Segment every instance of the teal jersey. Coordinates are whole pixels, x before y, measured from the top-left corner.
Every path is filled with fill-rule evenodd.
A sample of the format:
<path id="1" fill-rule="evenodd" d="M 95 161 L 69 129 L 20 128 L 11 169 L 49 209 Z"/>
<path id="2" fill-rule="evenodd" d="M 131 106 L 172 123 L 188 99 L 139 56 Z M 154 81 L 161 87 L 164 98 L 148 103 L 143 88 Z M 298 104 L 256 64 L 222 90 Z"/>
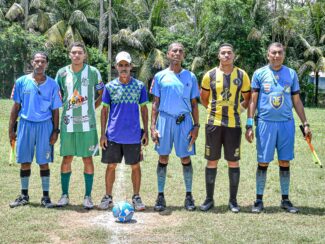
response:
<path id="1" fill-rule="evenodd" d="M 94 130 L 96 130 L 95 101 L 95 91 L 105 88 L 102 82 L 101 76 L 98 70 L 94 67 L 85 64 L 82 70 L 76 73 L 72 71 L 70 65 L 62 68 L 57 72 L 56 79 L 61 91 L 63 104 L 63 109 L 61 123 L 61 132 L 84 132 Z"/>

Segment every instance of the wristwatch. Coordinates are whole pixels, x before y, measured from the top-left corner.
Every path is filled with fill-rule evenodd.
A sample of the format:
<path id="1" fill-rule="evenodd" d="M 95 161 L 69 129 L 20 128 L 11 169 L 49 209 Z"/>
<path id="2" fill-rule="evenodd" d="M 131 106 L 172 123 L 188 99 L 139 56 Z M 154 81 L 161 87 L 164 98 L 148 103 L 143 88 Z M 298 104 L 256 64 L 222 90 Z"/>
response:
<path id="1" fill-rule="evenodd" d="M 252 129 L 253 126 L 251 125 L 247 125 L 245 126 L 246 130 L 251 129 Z"/>
<path id="2" fill-rule="evenodd" d="M 52 132 L 54 132 L 58 134 L 60 133 L 60 129 L 56 128 L 55 130 L 54 128 Z"/>
<path id="3" fill-rule="evenodd" d="M 197 123 L 193 125 L 193 129 L 195 127 L 200 128 L 200 125 L 201 124 Z"/>

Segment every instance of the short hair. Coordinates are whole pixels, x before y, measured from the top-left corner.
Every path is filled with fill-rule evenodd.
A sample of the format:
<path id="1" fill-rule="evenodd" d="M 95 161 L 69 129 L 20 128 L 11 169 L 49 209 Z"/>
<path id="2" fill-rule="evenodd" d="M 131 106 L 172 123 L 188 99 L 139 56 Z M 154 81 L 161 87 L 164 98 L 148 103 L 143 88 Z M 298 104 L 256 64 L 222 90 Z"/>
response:
<path id="1" fill-rule="evenodd" d="M 269 52 L 271 48 L 271 47 L 276 46 L 274 47 L 282 48 L 285 52 L 285 49 L 282 43 L 276 42 L 272 42 L 274 43 L 269 44 L 268 49 L 267 48 L 268 52 Z"/>
<path id="2" fill-rule="evenodd" d="M 222 47 L 230 47 L 234 53 L 234 49 L 233 45 L 232 45 L 228 43 L 224 43 L 220 45 L 218 50 L 218 54 L 219 53 Z"/>
<path id="3" fill-rule="evenodd" d="M 177 45 L 182 47 L 184 51 L 184 45 L 182 43 L 178 42 L 174 42 L 170 44 L 168 48 L 168 52 L 169 51 L 173 48 L 173 46 Z"/>
<path id="4" fill-rule="evenodd" d="M 81 42 L 74 42 L 70 44 L 69 49 L 69 53 L 71 51 L 73 47 L 81 47 L 83 49 L 84 53 L 86 53 L 86 49 L 85 45 Z"/>
<path id="5" fill-rule="evenodd" d="M 48 54 L 46 52 L 42 51 L 35 51 L 32 55 L 32 60 L 34 60 L 36 55 L 38 55 L 38 54 L 45 57 L 47 63 L 49 61 L 48 56 Z"/>

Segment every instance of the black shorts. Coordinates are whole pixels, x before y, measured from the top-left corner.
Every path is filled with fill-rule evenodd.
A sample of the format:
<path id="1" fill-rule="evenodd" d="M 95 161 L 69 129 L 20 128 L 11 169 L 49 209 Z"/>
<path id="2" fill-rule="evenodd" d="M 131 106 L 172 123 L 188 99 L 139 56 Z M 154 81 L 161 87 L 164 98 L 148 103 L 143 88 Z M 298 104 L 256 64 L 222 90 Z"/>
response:
<path id="1" fill-rule="evenodd" d="M 108 145 L 106 149 L 107 150 L 102 150 L 102 157 L 101 162 L 104 163 L 108 164 L 115 163 L 121 163 L 123 157 L 124 155 L 125 164 L 130 165 L 136 164 L 140 162 L 141 148 L 141 144 L 121 144 L 110 141 L 108 141 Z"/>
<path id="2" fill-rule="evenodd" d="M 224 159 L 228 161 L 236 161 L 240 160 L 240 154 L 241 136 L 242 132 L 241 128 L 232 128 L 221 126 L 210 125 L 206 125 L 205 131 L 206 133 L 205 157 L 205 158 L 212 161 L 221 159 L 221 151 L 222 145 L 224 148 Z"/>

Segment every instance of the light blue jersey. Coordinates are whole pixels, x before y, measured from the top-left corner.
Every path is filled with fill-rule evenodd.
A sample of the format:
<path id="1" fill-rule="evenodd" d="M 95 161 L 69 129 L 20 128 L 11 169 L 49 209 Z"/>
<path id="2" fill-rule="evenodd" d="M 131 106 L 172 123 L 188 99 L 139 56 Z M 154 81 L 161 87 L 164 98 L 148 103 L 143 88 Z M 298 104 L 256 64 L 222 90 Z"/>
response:
<path id="1" fill-rule="evenodd" d="M 36 122 L 40 122 L 48 120 L 52 118 L 52 111 L 62 106 L 62 102 L 60 96 L 59 87 L 55 81 L 51 78 L 47 76 L 46 81 L 39 85 L 35 82 L 31 75 L 26 75 L 21 77 L 16 81 L 13 93 L 13 100 L 17 103 L 21 104 L 21 108 L 19 112 L 19 117 L 28 121 Z"/>
<path id="2" fill-rule="evenodd" d="M 292 100 L 291 96 L 295 94 L 299 94 L 300 91 L 298 79 L 296 72 L 292 69 L 282 65 L 281 69 L 277 71 L 270 69 L 272 68 L 268 65 L 256 70 L 253 76 L 251 85 L 252 89 L 259 92 L 257 107 L 257 118 L 267 121 L 287 121 L 293 119 L 292 106 L 293 108 Z"/>
<path id="3" fill-rule="evenodd" d="M 160 98 L 159 112 L 164 112 L 170 115 L 175 116 L 192 112 L 191 103 L 191 99 L 195 98 L 200 96 L 197 80 L 194 74 L 187 70 L 183 69 L 180 73 L 176 74 L 168 68 L 156 74 L 153 80 L 150 93 L 155 96 Z"/>

